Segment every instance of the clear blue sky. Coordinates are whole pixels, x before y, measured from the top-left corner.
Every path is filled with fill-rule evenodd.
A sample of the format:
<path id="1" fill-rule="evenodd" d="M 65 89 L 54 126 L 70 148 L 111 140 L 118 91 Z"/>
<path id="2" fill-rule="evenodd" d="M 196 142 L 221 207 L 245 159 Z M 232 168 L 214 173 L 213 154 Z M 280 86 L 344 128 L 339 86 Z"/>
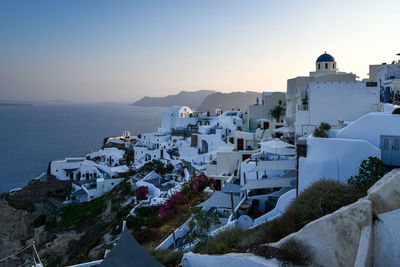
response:
<path id="1" fill-rule="evenodd" d="M 165 0 L 119 1 L 81 0 L 77 1 L 1 0 L 0 5 L 0 99 L 31 100 L 65 99 L 75 101 L 133 101 L 145 95 L 160 96 L 184 90 L 212 89 L 226 92 L 250 90 L 257 91 L 285 91 L 287 78 L 304 75 L 313 70 L 316 58 L 325 51 L 335 56 L 340 70 L 355 73 L 362 78 L 368 73 L 368 65 L 396 60 L 395 54 L 400 52 L 399 19 L 400 1 L 257 1 L 231 0 L 171 1 Z"/>

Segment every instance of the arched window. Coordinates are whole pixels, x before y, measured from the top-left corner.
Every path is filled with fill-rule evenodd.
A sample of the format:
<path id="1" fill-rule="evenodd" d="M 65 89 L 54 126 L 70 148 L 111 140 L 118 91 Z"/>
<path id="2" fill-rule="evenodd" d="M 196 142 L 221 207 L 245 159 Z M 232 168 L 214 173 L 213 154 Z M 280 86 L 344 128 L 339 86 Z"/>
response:
<path id="1" fill-rule="evenodd" d="M 335 69 L 335 63 L 333 63 L 332 66 L 333 69 Z"/>
<path id="2" fill-rule="evenodd" d="M 328 63 L 325 63 L 325 69 L 328 69 Z"/>
<path id="3" fill-rule="evenodd" d="M 320 63 L 318 63 L 318 69 L 320 69 Z"/>

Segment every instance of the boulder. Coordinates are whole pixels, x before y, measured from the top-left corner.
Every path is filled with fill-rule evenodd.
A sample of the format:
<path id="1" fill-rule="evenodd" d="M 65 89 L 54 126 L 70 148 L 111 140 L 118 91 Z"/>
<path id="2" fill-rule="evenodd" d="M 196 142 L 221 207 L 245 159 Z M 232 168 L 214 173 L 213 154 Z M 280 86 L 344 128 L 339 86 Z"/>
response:
<path id="1" fill-rule="evenodd" d="M 400 262 L 400 227 L 400 209 L 398 209 L 393 211 L 381 214 L 378 215 L 378 219 L 374 223 L 374 239 L 373 262 L 373 266 L 381 267 L 388 266 L 398 266 Z"/>
<path id="2" fill-rule="evenodd" d="M 368 190 L 368 195 L 364 198 L 371 200 L 373 204 L 374 213 L 379 214 L 391 211 L 400 208 L 400 169 L 394 169 L 383 177 L 378 181 Z"/>
<path id="3" fill-rule="evenodd" d="M 354 266 L 358 252 L 361 235 L 363 228 L 372 226 L 372 203 L 368 200 L 362 200 L 342 208 L 331 214 L 327 215 L 309 223 L 299 231 L 288 236 L 275 243 L 269 245 L 280 248 L 287 241 L 292 239 L 299 241 L 307 247 L 312 257 L 313 264 L 324 266 Z M 367 250 L 370 242 L 368 239 Z M 364 253 L 368 256 L 368 250 Z"/>

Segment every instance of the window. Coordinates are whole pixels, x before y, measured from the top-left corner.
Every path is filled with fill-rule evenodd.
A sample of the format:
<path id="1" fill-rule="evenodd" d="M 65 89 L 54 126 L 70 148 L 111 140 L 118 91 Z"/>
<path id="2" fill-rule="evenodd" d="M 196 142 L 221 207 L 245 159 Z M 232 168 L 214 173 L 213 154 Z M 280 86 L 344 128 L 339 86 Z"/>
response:
<path id="1" fill-rule="evenodd" d="M 325 69 L 328 69 L 328 63 L 325 63 Z"/>
<path id="2" fill-rule="evenodd" d="M 332 66 L 333 69 L 335 69 L 335 63 L 333 63 Z"/>
<path id="3" fill-rule="evenodd" d="M 279 105 L 282 105 L 282 100 L 279 100 Z"/>
<path id="4" fill-rule="evenodd" d="M 320 69 L 320 62 L 318 65 L 318 69 Z"/>

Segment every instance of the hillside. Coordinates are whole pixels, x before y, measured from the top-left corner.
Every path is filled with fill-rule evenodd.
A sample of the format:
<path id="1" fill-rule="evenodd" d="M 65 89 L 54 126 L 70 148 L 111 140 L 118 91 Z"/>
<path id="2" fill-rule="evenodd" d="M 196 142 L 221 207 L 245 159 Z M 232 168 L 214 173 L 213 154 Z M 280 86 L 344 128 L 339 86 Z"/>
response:
<path id="1" fill-rule="evenodd" d="M 246 106 L 252 104 L 256 104 L 256 97 L 261 98 L 261 93 L 255 92 L 248 91 L 244 92 L 222 93 L 217 93 L 210 95 L 205 98 L 201 104 L 197 109 L 199 112 L 213 111 L 217 108 L 220 108 L 224 110 L 235 108 L 239 108 L 242 109 Z"/>
<path id="2" fill-rule="evenodd" d="M 138 106 L 158 106 L 169 107 L 175 105 L 184 105 L 188 106 L 192 108 L 196 108 L 200 106 L 200 105 L 206 97 L 212 94 L 216 93 L 216 91 L 208 90 L 202 90 L 198 91 L 194 91 L 190 92 L 186 91 L 182 91 L 177 94 L 173 95 L 169 95 L 165 97 L 144 97 L 131 105 Z"/>

